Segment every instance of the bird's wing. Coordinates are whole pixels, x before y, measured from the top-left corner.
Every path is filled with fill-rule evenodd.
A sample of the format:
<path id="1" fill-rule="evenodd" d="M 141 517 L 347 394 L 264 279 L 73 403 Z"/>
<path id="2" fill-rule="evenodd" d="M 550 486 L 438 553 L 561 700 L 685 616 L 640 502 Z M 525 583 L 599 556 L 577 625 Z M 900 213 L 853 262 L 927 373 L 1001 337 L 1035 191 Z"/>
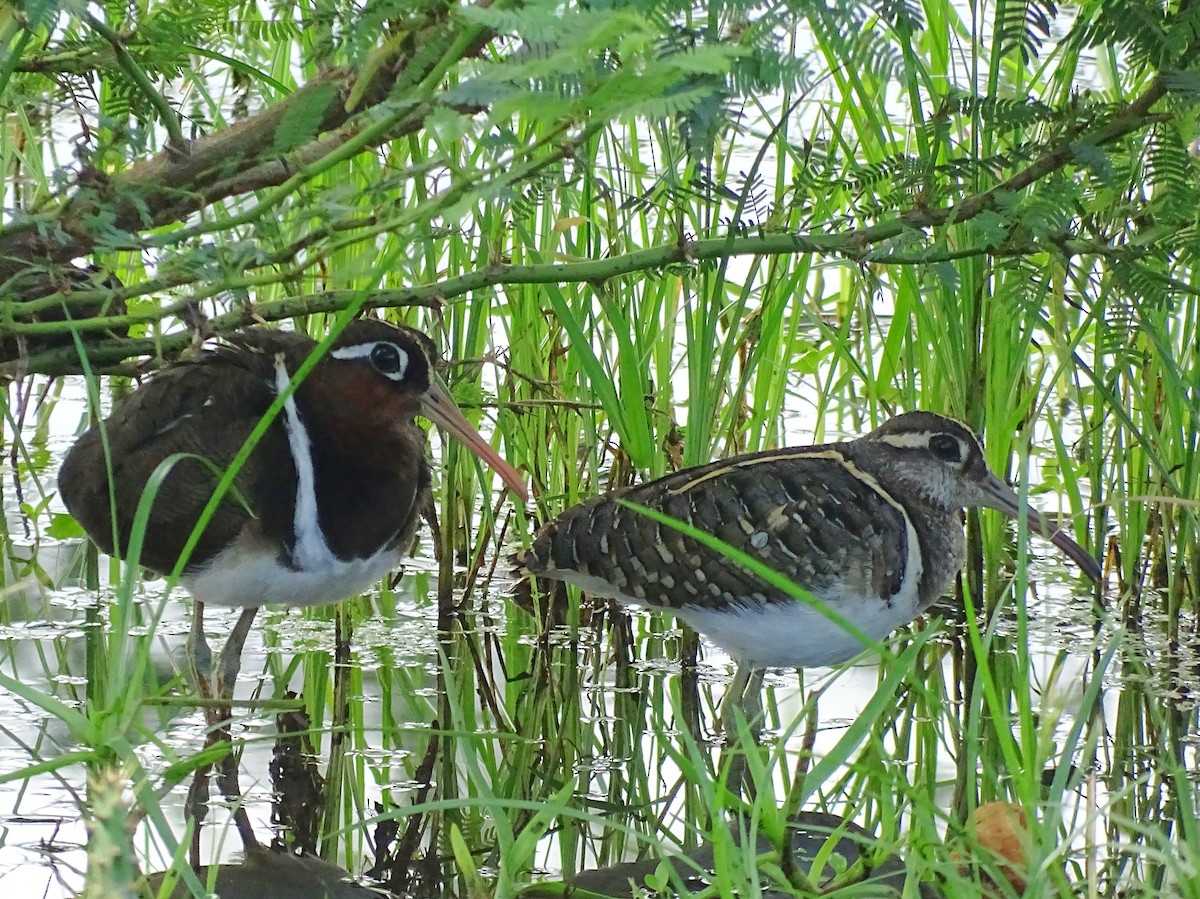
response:
<path id="1" fill-rule="evenodd" d="M 686 471 L 657 481 L 593 499 L 564 513 L 542 531 L 520 561 L 522 572 L 593 585 L 593 592 L 605 592 L 592 579 L 610 586 L 609 594 L 657 605 L 714 605 L 789 601 L 786 596 L 717 551 L 622 504 L 620 500 L 646 506 L 714 536 L 779 572 L 819 598 L 850 593 L 889 601 L 901 589 L 915 536 L 903 510 L 875 481 L 857 470 L 833 447 L 759 453 Z M 563 572 L 583 574 L 584 578 L 562 576 Z"/>
<path id="2" fill-rule="evenodd" d="M 139 500 L 156 469 L 167 459 L 179 455 L 156 493 L 140 562 L 164 573 L 173 569 L 184 534 L 191 531 L 221 476 L 274 399 L 270 360 L 243 351 L 226 350 L 166 369 L 119 403 L 108 420 L 82 436 L 64 463 L 60 481 L 68 507 L 102 549 L 114 552 L 107 472 L 111 470 L 116 496 L 120 555 L 126 551 Z M 273 492 L 290 490 L 294 497 L 295 475 L 282 422 L 276 419 L 235 481 L 233 490 L 217 505 L 189 562 L 200 565 L 238 535 Z M 268 466 L 261 461 L 268 456 L 289 460 L 287 464 Z M 105 456 L 101 428 L 106 436 L 110 453 Z"/>

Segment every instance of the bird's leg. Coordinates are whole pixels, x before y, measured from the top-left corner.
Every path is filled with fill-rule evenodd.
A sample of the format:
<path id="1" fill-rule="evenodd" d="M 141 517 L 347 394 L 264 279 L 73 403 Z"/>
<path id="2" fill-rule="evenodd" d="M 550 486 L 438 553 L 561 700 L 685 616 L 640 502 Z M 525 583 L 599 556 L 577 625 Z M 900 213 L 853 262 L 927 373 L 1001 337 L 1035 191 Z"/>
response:
<path id="1" fill-rule="evenodd" d="M 765 668 L 750 668 L 742 694 L 741 707 L 749 728 L 753 741 L 758 744 L 765 722 L 765 714 L 762 699 L 762 693 L 765 674 Z"/>
<path id="2" fill-rule="evenodd" d="M 212 765 L 207 763 L 196 769 L 189 787 L 185 808 L 185 815 L 192 820 L 193 825 L 189 855 L 189 862 L 194 869 L 201 865 L 200 840 L 201 828 L 207 816 L 210 795 L 209 781 Z"/>
<path id="3" fill-rule="evenodd" d="M 213 699 L 211 676 L 212 653 L 204 634 L 204 603 L 194 602 L 192 620 L 187 642 L 187 655 L 189 667 L 200 698 L 207 701 Z M 184 812 L 193 822 L 192 838 L 189 853 L 190 864 L 195 868 L 201 864 L 200 837 L 202 826 L 207 817 L 210 794 L 209 784 L 212 765 L 207 763 L 197 768 L 190 784 Z M 213 709 L 207 703 L 204 708 L 204 715 L 209 728 L 205 741 L 206 749 L 212 739 L 212 728 L 217 725 Z"/>
<path id="4" fill-rule="evenodd" d="M 747 723 L 753 744 L 758 743 L 762 727 L 762 714 L 761 691 L 765 670 L 740 662 L 722 702 L 720 718 L 725 741 L 721 756 L 721 765 L 726 768 L 726 783 L 731 791 L 740 796 L 744 785 L 753 797 L 754 785 L 749 782 L 744 746 L 738 743 L 738 718 L 744 718 Z"/>
<path id="5" fill-rule="evenodd" d="M 233 820 L 246 851 L 259 847 L 246 810 L 239 782 L 239 754 L 233 751 L 230 727 L 231 711 L 228 705 L 221 704 L 205 709 L 209 727 L 205 740 L 206 751 L 224 741 L 230 747 L 217 764 L 217 783 L 222 795 L 230 806 Z M 207 815 L 210 796 L 209 783 L 213 765 L 207 762 L 196 770 L 188 794 L 186 809 L 194 824 L 190 854 L 191 865 L 197 866 L 201 863 L 200 848 L 200 830 Z"/>
<path id="6" fill-rule="evenodd" d="M 257 606 L 243 609 L 218 657 L 217 668 L 217 677 L 218 697 L 223 700 L 232 700 L 235 683 L 241 667 L 241 658 L 245 642 L 258 610 Z"/>
<path id="7" fill-rule="evenodd" d="M 232 750 L 231 721 L 231 702 L 236 679 L 240 670 L 242 649 L 258 608 L 250 607 L 242 611 L 217 659 L 214 692 L 212 656 L 203 632 L 203 604 L 196 603 L 188 644 L 189 658 L 201 697 L 206 700 L 218 700 L 206 704 L 205 716 L 208 726 L 206 749 L 223 741 L 229 743 L 230 751 L 218 762 L 217 781 L 222 794 L 231 807 L 231 812 L 244 848 L 248 850 L 258 846 L 242 797 L 239 780 L 239 755 Z M 207 765 L 196 771 L 189 794 L 187 808 L 195 823 L 192 851 L 193 860 L 199 860 L 199 827 L 206 817 L 209 794 L 208 784 L 211 766 Z"/>
<path id="8" fill-rule="evenodd" d="M 240 788 L 239 773 L 240 753 L 235 753 L 231 747 L 230 752 L 221 759 L 218 769 L 218 784 L 222 794 L 230 805 L 234 822 L 245 851 L 252 850 L 260 845 L 255 835 L 246 810 L 243 796 Z"/>
<path id="9" fill-rule="evenodd" d="M 243 609 L 219 654 L 216 665 L 216 698 L 222 703 L 215 711 L 219 719 L 210 736 L 213 740 L 224 740 L 229 742 L 229 752 L 218 762 L 217 779 L 221 793 L 230 807 L 234 822 L 245 851 L 259 846 L 249 819 L 240 787 L 239 772 L 240 753 L 234 752 L 230 727 L 232 715 L 231 703 L 237 677 L 240 671 L 244 644 L 257 613 L 257 606 Z"/>
<path id="10" fill-rule="evenodd" d="M 747 696 L 752 680 L 761 686 L 763 673 L 761 669 L 755 668 L 745 663 L 739 663 L 734 675 L 729 684 L 721 705 L 720 718 L 722 730 L 727 742 L 736 737 L 739 711 L 749 724 L 754 725 L 754 719 L 761 715 L 761 700 L 756 691 L 752 707 L 747 704 Z"/>
<path id="11" fill-rule="evenodd" d="M 201 699 L 211 700 L 213 696 L 211 685 L 212 654 L 204 633 L 204 604 L 198 601 L 194 603 L 192 620 L 187 642 L 187 653 L 189 666 Z"/>

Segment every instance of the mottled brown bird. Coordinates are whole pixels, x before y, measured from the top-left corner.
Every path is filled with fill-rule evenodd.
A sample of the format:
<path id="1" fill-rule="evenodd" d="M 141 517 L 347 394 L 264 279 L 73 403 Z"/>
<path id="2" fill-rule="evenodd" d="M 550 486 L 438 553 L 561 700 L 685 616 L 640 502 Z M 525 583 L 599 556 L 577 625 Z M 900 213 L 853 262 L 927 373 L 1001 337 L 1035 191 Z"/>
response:
<path id="1" fill-rule="evenodd" d="M 1015 491 L 989 471 L 979 439 L 962 423 L 928 411 L 901 414 L 856 440 L 754 453 L 683 470 L 652 482 L 604 494 L 567 510 L 541 530 L 528 550 L 515 558 L 519 576 L 562 581 L 593 595 L 670 610 L 744 664 L 730 695 L 744 691 L 754 668 L 827 666 L 848 660 L 866 649 L 860 636 L 823 611 L 831 611 L 873 641 L 916 619 L 948 587 L 966 559 L 960 509 L 985 506 L 1015 517 L 1022 511 Z M 813 595 L 815 605 L 781 591 L 718 550 L 624 504 L 643 506 L 716 537 L 790 580 Z M 1027 509 L 1029 528 L 1048 538 L 1093 579 L 1101 577 L 1098 562 L 1062 531 L 1046 528 L 1036 511 Z"/>

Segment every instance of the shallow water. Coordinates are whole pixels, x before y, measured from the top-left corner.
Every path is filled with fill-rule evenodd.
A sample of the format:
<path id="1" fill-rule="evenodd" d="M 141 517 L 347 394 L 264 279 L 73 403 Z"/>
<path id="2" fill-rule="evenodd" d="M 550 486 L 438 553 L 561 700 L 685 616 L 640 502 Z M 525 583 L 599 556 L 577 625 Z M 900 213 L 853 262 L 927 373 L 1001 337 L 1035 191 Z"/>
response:
<path id="1" fill-rule="evenodd" d="M 355 874 L 370 866 L 373 826 L 358 826 L 379 801 L 405 807 L 420 800 L 471 798 L 492 791 L 503 800 L 542 800 L 573 775 L 572 796 L 584 819 L 541 838 L 532 862 L 541 875 L 615 861 L 638 850 L 640 841 L 597 826 L 598 817 L 619 821 L 659 842 L 694 840 L 694 802 L 677 744 L 698 725 L 703 751 L 716 754 L 715 710 L 734 666 L 719 650 L 706 646 L 696 669 L 680 666 L 680 633 L 671 617 L 637 612 L 573 631 L 562 627 L 542 646 L 531 618 L 504 605 L 505 582 L 496 581 L 466 604 L 469 620 L 439 641 L 435 566 L 427 540 L 394 593 L 356 616 L 351 660 L 362 678 L 351 687 L 352 723 L 342 824 L 352 830 L 337 858 Z M 7 522 L 13 545 L 44 568 L 43 582 L 10 570 L 0 633 L 0 666 L 25 684 L 83 710 L 86 687 L 86 609 L 96 600 L 71 574 L 75 544 L 30 538 L 45 521 L 32 528 L 14 503 L 11 471 L 5 477 Z M 1038 599 L 1029 608 L 1029 654 L 1042 740 L 1065 745 L 1096 653 L 1118 640 L 1132 657 L 1163 658 L 1162 622 L 1147 616 L 1142 632 L 1127 639 L 1111 622 L 1096 626 L 1090 597 L 1047 542 L 1033 542 L 1030 571 Z M 81 885 L 87 839 L 79 815 L 86 777 L 81 765 L 10 781 L 0 787 L 0 879 L 24 895 L 67 896 Z M 874 696 L 881 682 L 877 664 L 863 663 L 833 674 L 818 668 L 804 673 L 774 672 L 767 677 L 765 700 L 770 716 L 764 742 L 786 749 L 772 776 L 781 779 L 807 739 L 801 719 L 809 691 L 823 689 L 814 746 L 818 756 L 831 750 Z M 282 697 L 289 691 L 326 694 L 335 640 L 328 610 L 306 613 L 294 610 L 261 614 L 247 645 L 237 698 Z M 78 747 L 63 723 L 20 696 L 0 691 L 0 775 L 23 771 L 35 760 L 51 760 Z M 152 663 L 152 681 L 161 687 L 179 676 L 191 607 L 183 590 L 164 598 L 164 580 L 141 582 L 135 599 Z M 203 746 L 204 715 L 182 701 L 191 691 L 181 679 L 170 693 L 180 704 L 143 706 L 139 721 L 160 741 L 140 740 L 136 754 L 154 777 Z M 238 709 L 234 735 L 245 742 L 240 768 L 246 807 L 260 841 L 271 839 L 273 790 L 268 771 L 275 739 L 273 711 Z M 960 625 L 943 624 L 925 653 L 947 684 L 956 683 L 963 636 Z M 1130 681 L 1115 664 L 1105 672 L 1105 691 L 1097 714 L 1114 720 L 1122 690 L 1162 690 L 1164 668 L 1149 682 Z M 232 861 L 242 849 L 232 828 L 209 825 L 202 834 L 204 861 Z M 416 774 L 437 718 L 454 748 L 435 768 L 431 786 Z M 82 406 L 68 396 L 54 412 L 50 454 L 62 454 Z M 936 744 L 937 802 L 951 803 L 956 765 L 948 740 Z M 1016 616 L 1002 614 L 994 620 L 993 652 L 1016 659 Z M 148 871 L 168 865 L 161 844 L 143 824 L 134 839 Z M 1196 658 L 1178 656 L 1167 677 L 1176 689 L 1197 693 Z M 163 808 L 176 835 L 183 835 L 186 782 L 164 798 Z M 214 646 L 236 617 L 232 611 L 209 609 L 208 629 Z M 318 766 L 325 772 L 330 739 L 319 732 Z M 480 845 L 488 845 L 487 828 L 470 818 Z M 25 496 L 37 495 L 36 476 L 22 483 Z M 1083 814 L 1079 807 L 1062 810 L 1068 823 Z M 1188 764 L 1195 762 L 1196 741 L 1188 738 Z M 215 807 L 209 821 L 228 820 L 224 810 Z M 915 764 L 901 755 L 894 760 L 899 769 Z M 48 485 L 53 461 L 39 476 Z M 553 698 L 538 705 L 539 691 Z M 454 656 L 447 668 L 440 652 Z"/>
<path id="2" fill-rule="evenodd" d="M 27 895 L 67 895 L 70 887 L 79 887 L 86 838 L 78 817 L 84 779 L 83 768 L 72 767 L 62 779 L 45 774 L 4 787 L 0 875 Z M 621 690 L 656 692 L 681 677 L 678 663 L 666 657 L 633 664 L 634 686 L 617 688 L 607 667 L 590 679 L 592 658 L 608 649 L 593 631 L 577 647 L 584 676 L 579 685 L 587 713 L 580 725 L 595 730 L 598 750 L 575 762 L 580 794 L 594 801 L 606 800 L 613 777 L 633 778 L 632 766 L 655 751 L 616 750 L 605 732 L 620 716 L 614 704 Z M 435 696 L 437 664 L 436 614 L 416 596 L 407 596 L 395 619 L 370 621 L 356 631 L 353 654 L 365 673 L 362 729 L 369 737 L 380 732 L 382 704 L 371 670 L 393 659 L 426 682 L 425 696 Z M 53 679 L 59 690 L 82 687 L 83 631 L 72 616 L 56 621 L 12 625 L 5 633 L 6 666 L 19 671 L 30 686 L 50 688 L 40 658 L 54 659 Z M 332 650 L 332 629 L 328 622 L 311 622 L 296 612 L 267 614 L 262 624 L 276 648 L 266 651 L 257 629 L 248 644 L 238 698 L 281 692 L 267 668 L 271 656 L 282 662 L 301 652 L 327 654 Z M 7 723 L 1 770 L 16 771 L 29 763 L 28 745 L 43 759 L 71 749 L 71 739 L 60 724 L 12 695 L 0 695 L 0 714 Z M 275 734 L 269 716 L 259 713 L 240 719 L 236 734 L 247 742 L 241 764 L 243 789 L 250 816 L 264 840 L 269 836 L 272 790 L 266 774 Z M 817 753 L 829 748 L 878 687 L 876 665 L 863 664 L 843 672 L 823 699 Z M 1056 651 L 1090 638 L 1090 625 L 1065 598 L 1041 608 L 1033 622 L 1034 666 L 1043 671 L 1051 668 Z M 379 798 L 386 788 L 394 801 L 402 801 L 421 785 L 396 768 L 421 750 L 365 745 L 351 754 L 368 771 L 368 798 Z M 167 601 L 154 655 L 160 677 L 172 677 L 186 633 L 188 609 L 184 595 Z M 201 712 L 180 709 L 147 713 L 162 716 L 159 732 L 165 746 L 183 754 L 202 745 L 204 724 Z M 804 699 L 796 675 L 778 671 L 767 678 L 767 702 L 778 705 L 778 720 L 789 725 L 802 713 Z M 710 646 L 696 675 L 701 691 L 717 693 L 732 673 L 732 664 Z M 212 826 L 205 830 L 205 856 L 232 861 L 241 848 L 231 831 Z M 1078 677 L 1060 672 L 1043 704 L 1068 712 Z M 679 728 L 678 708 L 646 709 L 647 728 L 669 738 Z M 183 833 L 183 789 L 176 789 L 164 805 L 177 832 Z M 392 708 L 403 729 L 421 733 L 429 709 L 416 709 L 416 720 L 405 720 L 404 708 Z M 167 763 L 163 752 L 148 747 L 139 756 L 152 774 Z M 142 601 L 149 607 L 159 604 L 161 581 L 148 584 Z M 210 616 L 210 633 L 232 625 L 233 614 Z M 681 774 L 669 764 L 656 769 L 658 782 L 666 784 Z M 547 839 L 545 871 L 554 871 L 554 838 Z M 671 644 L 675 632 L 669 628 L 653 638 Z M 807 673 L 809 687 L 821 684 L 820 671 Z M 635 630 L 646 629 L 648 615 L 635 616 Z M 798 750 L 801 736 L 792 732 L 787 743 Z M 1083 658 L 1070 659 L 1066 671 L 1084 665 Z M 953 760 L 944 756 L 940 764 L 952 772 Z M 289 686 L 299 689 L 303 678 L 294 675 Z M 1063 717 L 1056 728 L 1068 728 L 1071 718 Z"/>

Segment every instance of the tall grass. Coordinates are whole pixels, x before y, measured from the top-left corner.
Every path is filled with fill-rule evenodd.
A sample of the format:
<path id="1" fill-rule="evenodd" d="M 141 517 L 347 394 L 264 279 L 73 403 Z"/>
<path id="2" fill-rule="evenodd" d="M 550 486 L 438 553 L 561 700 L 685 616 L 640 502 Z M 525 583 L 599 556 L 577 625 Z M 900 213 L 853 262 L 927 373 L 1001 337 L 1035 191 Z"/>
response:
<path id="1" fill-rule="evenodd" d="M 1061 166 L 1033 187 L 1006 193 L 988 213 L 921 224 L 921 214 L 956 207 L 1014 174 L 1060 137 L 1062 117 L 1094 94 L 1116 105 L 1143 93 L 1154 72 L 1113 48 L 1012 42 L 1002 7 L 927 3 L 917 32 L 877 17 L 788 19 L 804 75 L 733 110 L 698 154 L 680 137 L 680 114 L 633 116 L 585 77 L 579 99 L 492 86 L 497 102 L 477 103 L 475 77 L 495 72 L 473 59 L 450 71 L 444 118 L 368 152 L 314 162 L 297 189 L 215 206 L 185 229 L 158 228 L 143 251 L 118 242 L 93 257 L 124 280 L 134 338 L 179 334 L 183 299 L 214 320 L 252 308 L 323 336 L 333 320 L 321 301 L 341 290 L 395 307 L 385 314 L 426 329 L 446 352 L 453 395 L 532 482 L 528 507 L 499 502 L 495 479 L 455 445 L 434 444 L 437 538 L 426 537 L 400 583 L 367 598 L 275 617 L 262 628 L 261 670 L 248 668 L 238 695 L 261 700 L 238 715 L 245 781 L 263 785 L 273 710 L 299 693 L 325 782 L 318 852 L 357 873 L 393 825 L 391 875 L 419 875 L 447 893 L 498 892 L 647 854 L 711 844 L 723 864 L 715 891 L 727 894 L 760 876 L 799 892 L 779 852 L 792 803 L 853 818 L 877 836 L 879 855 L 902 854 L 913 879 L 944 879 L 948 895 L 978 895 L 979 881 L 947 847 L 982 801 L 1017 800 L 1031 815 L 1029 895 L 1194 895 L 1200 848 L 1186 749 L 1195 740 L 1193 634 L 1200 596 L 1197 310 L 1191 256 L 1158 232 L 1183 232 L 1198 191 L 1185 150 L 1192 96 L 1181 91 L 1156 128 Z M 982 432 L 989 460 L 1112 565 L 1108 587 L 1095 593 L 1024 532 L 990 513 L 969 516 L 970 559 L 940 626 L 925 621 L 898 635 L 877 675 L 856 668 L 769 679 L 765 744 L 739 746 L 755 790 L 734 791 L 713 723 L 730 663 L 664 618 L 576 600 L 551 631 L 506 604 L 508 553 L 557 512 L 595 493 L 737 452 L 850 437 L 910 407 L 951 413 Z M 7 456 L 4 591 L 4 605 L 3 707 L 10 748 L 0 775 L 19 814 L 48 774 L 72 784 L 87 766 L 95 827 L 108 826 L 129 807 L 145 821 L 137 848 L 173 866 L 197 893 L 177 812 L 188 775 L 206 761 L 190 686 L 157 662 L 167 601 L 135 568 L 92 558 L 77 583 L 99 598 L 83 612 L 55 610 L 67 577 L 18 560 L 65 536 L 52 485 L 64 426 L 51 415 L 67 388 L 32 377 L 10 387 L 3 413 Z M 242 69 L 183 67 L 174 87 L 196 121 L 222 125 L 240 116 L 238 89 L 268 105 L 321 72 L 320 53 L 364 65 L 376 36 L 325 22 L 297 29 L 280 20 L 251 40 L 211 37 Z M 0 141 L 8 207 L 45 207 L 64 168 L 62 118 L 12 103 Z M 106 123 L 96 165 L 119 169 L 163 140 L 132 105 L 127 80 L 103 69 L 87 119 Z M 39 75 L 2 68 L 6 96 L 50 96 Z M 262 840 L 269 838 L 268 791 L 254 786 L 247 800 Z M 133 871 L 91 862 L 112 889 L 133 889 Z M 717 8 L 678 14 L 694 27 L 730 28 Z M 894 225 L 889 239 L 858 244 L 847 233 Z M 244 4 L 226 19 L 247 24 L 262 12 Z M 413 102 L 434 96 L 437 78 L 414 86 Z M 764 859 L 737 833 L 764 834 Z M 28 865 L 29 853 L 9 842 L 0 853 Z M 64 37 L 88 36 L 84 24 L 63 19 Z M 580 59 L 605 58 L 580 36 Z M 1127 243 L 1149 248 L 1143 258 L 1118 254 Z M 705 240 L 728 250 L 693 259 Z M 31 622 L 54 619 L 46 640 Z M 474 102 L 474 118 L 446 113 Z"/>

